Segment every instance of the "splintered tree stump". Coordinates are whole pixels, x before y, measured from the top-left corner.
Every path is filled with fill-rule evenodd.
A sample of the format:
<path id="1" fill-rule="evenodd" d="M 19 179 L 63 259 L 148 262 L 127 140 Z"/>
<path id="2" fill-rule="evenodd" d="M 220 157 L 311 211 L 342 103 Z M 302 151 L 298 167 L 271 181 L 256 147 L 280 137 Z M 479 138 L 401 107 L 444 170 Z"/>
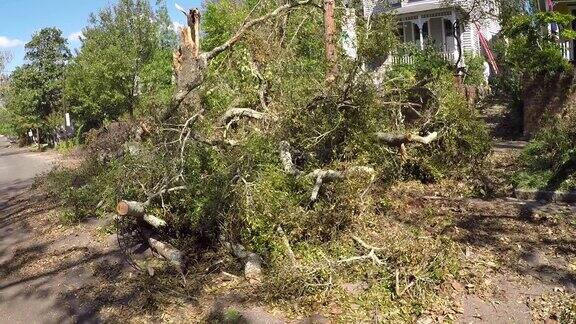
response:
<path id="1" fill-rule="evenodd" d="M 142 217 L 145 213 L 145 209 L 146 205 L 143 203 L 133 201 L 129 201 L 123 200 L 118 203 L 116 208 L 118 215 L 123 216 L 138 217 Z"/>

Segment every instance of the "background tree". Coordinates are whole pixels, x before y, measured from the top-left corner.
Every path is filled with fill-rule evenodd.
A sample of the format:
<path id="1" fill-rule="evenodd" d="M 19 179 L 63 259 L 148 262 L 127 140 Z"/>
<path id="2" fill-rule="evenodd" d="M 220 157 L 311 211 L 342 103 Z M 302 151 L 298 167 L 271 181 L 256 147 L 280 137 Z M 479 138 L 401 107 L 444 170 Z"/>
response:
<path id="1" fill-rule="evenodd" d="M 164 2 L 157 2 L 158 9 L 154 10 L 147 0 L 121 0 L 117 4 L 102 10 L 90 17 L 89 26 L 83 31 L 82 46 L 77 56 L 71 64 L 66 80 L 66 98 L 75 117 L 88 129 L 100 126 L 107 120 L 114 120 L 125 114 L 134 115 L 140 104 L 160 105 L 167 99 L 165 95 L 171 87 L 171 73 L 170 68 L 171 50 L 175 43 L 175 37 Z"/>
<path id="2" fill-rule="evenodd" d="M 5 51 L 0 51 L 0 134 L 6 134 L 10 133 L 9 114 L 5 106 L 5 92 L 8 79 L 4 74 L 4 70 L 11 57 L 10 53 Z"/>
<path id="3" fill-rule="evenodd" d="M 22 136 L 29 129 L 35 129 L 42 138 L 51 128 L 48 122 L 49 116 L 62 110 L 63 104 L 62 98 L 64 74 L 70 55 L 66 40 L 58 28 L 44 28 L 35 34 L 30 42 L 26 44 L 25 64 L 17 69 L 11 74 L 9 86 L 6 95 L 7 100 L 6 107 L 12 116 L 11 121 L 14 131 Z"/>
<path id="4" fill-rule="evenodd" d="M 10 61 L 11 55 L 9 52 L 4 51 L 0 51 L 0 73 L 3 73 L 6 66 L 9 61 Z"/>

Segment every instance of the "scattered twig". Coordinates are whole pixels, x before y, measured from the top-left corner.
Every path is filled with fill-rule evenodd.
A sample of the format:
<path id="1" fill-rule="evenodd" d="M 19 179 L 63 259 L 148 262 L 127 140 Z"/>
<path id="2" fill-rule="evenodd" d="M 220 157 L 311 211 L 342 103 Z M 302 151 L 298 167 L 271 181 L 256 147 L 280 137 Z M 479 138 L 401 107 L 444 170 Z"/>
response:
<path id="1" fill-rule="evenodd" d="M 356 236 L 352 236 L 353 240 L 357 242 L 362 248 L 369 250 L 369 253 L 361 256 L 357 256 L 345 259 L 339 260 L 338 263 L 347 263 L 364 260 L 370 259 L 376 265 L 382 265 L 386 264 L 376 255 L 376 252 L 382 251 L 385 249 L 375 247 L 368 244 Z"/>

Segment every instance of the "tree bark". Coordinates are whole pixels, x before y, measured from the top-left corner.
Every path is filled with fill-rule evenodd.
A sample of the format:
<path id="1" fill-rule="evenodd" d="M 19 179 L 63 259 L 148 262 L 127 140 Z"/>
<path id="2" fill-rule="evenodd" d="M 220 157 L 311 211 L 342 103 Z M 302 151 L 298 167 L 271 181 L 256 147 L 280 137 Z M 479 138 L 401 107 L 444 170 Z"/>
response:
<path id="1" fill-rule="evenodd" d="M 143 217 L 145 213 L 146 204 L 144 203 L 139 202 L 122 200 L 117 205 L 116 210 L 118 214 L 118 215 L 122 216 L 139 217 Z"/>
<path id="2" fill-rule="evenodd" d="M 183 272 L 183 266 L 184 266 L 183 262 L 182 253 L 170 244 L 165 242 L 160 241 L 150 236 L 147 240 L 150 247 L 159 254 L 165 259 L 172 265 L 180 271 Z"/>
<path id="3" fill-rule="evenodd" d="M 330 82 L 334 81 L 336 76 L 336 53 L 335 36 L 336 30 L 334 16 L 335 4 L 335 0 L 324 0 L 324 21 L 325 33 L 324 37 L 325 47 L 325 52 L 327 64 L 328 69 L 327 70 L 326 80 Z"/>

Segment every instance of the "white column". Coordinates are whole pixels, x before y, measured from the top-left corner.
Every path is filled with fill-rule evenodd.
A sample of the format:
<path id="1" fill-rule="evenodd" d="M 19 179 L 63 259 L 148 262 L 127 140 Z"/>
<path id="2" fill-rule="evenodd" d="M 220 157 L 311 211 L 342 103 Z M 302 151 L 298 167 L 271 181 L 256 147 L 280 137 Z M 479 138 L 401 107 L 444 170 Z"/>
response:
<path id="1" fill-rule="evenodd" d="M 443 17 L 441 17 L 441 22 L 442 40 L 441 49 L 443 53 L 447 53 L 447 42 L 446 37 L 445 22 L 445 18 Z"/>
<path id="2" fill-rule="evenodd" d="M 423 28 L 423 22 L 421 17 L 419 14 L 418 19 L 418 25 L 417 23 L 419 30 L 419 35 L 420 47 L 422 51 L 424 48 Z"/>

